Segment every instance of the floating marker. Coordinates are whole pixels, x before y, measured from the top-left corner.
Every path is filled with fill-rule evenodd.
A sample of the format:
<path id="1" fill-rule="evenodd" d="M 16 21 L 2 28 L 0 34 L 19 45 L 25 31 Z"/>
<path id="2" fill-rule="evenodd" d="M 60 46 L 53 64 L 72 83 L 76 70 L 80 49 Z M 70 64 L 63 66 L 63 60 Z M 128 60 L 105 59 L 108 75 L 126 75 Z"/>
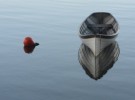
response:
<path id="1" fill-rule="evenodd" d="M 34 43 L 34 42 L 31 37 L 26 37 L 23 42 L 23 43 L 25 47 L 36 46 L 40 44 L 38 43 Z"/>

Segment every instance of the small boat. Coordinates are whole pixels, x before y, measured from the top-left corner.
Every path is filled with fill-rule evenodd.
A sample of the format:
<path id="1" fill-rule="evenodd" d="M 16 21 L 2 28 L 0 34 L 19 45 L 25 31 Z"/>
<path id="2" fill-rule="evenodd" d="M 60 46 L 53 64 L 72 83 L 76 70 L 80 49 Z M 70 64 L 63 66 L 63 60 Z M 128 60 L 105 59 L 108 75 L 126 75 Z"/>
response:
<path id="1" fill-rule="evenodd" d="M 95 56 L 92 52 L 90 48 L 83 44 L 80 47 L 78 53 L 78 59 L 80 63 L 85 71 L 87 75 L 93 79 L 97 80 L 104 76 L 105 75 L 109 69 L 113 67 L 114 64 L 118 59 L 120 52 L 119 46 L 117 42 L 115 41 L 113 42 L 102 50 L 98 56 Z"/>
<path id="2" fill-rule="evenodd" d="M 82 24 L 79 31 L 79 35 L 83 43 L 89 47 L 96 56 L 107 46 L 113 42 L 111 41 L 114 41 L 118 34 L 118 31 L 119 27 L 118 23 L 114 17 L 109 13 L 105 12 L 97 12 L 95 13 L 94 13 L 87 17 L 83 23 Z"/>

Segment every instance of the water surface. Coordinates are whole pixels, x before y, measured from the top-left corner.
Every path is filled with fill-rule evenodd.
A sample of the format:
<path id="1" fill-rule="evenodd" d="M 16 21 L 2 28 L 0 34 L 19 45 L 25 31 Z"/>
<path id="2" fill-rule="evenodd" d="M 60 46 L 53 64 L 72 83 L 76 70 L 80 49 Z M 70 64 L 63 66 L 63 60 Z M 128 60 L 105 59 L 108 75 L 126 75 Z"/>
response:
<path id="1" fill-rule="evenodd" d="M 0 99 L 3 100 L 77 100 L 90 100 L 88 99 L 97 100 L 101 99 L 116 100 L 134 100 L 135 96 L 134 97 L 135 90 L 134 86 L 135 82 L 135 78 L 134 77 L 135 73 L 134 62 L 135 53 L 134 49 L 135 37 L 134 33 L 135 21 L 134 23 L 135 17 L 135 1 L 131 0 L 116 0 L 118 1 L 110 0 L 101 0 L 103 1 L 95 0 L 40 0 L 0 0 L 0 43 L 1 47 L 0 52 Z M 96 81 L 88 76 L 83 69 L 79 63 L 78 58 L 78 51 L 80 47 L 81 42 L 77 34 L 79 29 L 79 27 L 85 18 L 94 12 L 102 12 L 110 12 L 116 18 L 120 25 L 119 37 L 118 35 L 117 39 L 120 49 L 120 55 L 117 62 L 114 65 L 102 78 Z M 35 41 L 41 44 L 34 49 L 33 53 L 29 54 L 25 53 L 23 47 L 23 39 L 27 36 L 31 36 Z"/>

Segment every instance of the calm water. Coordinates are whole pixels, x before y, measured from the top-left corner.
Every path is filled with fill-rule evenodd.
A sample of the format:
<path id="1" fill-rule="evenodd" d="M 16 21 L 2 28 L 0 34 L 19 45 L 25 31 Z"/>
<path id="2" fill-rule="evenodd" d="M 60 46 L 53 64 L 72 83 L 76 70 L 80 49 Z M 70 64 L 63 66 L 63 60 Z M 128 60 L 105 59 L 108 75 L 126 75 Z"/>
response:
<path id="1" fill-rule="evenodd" d="M 0 43 L 1 47 L 0 52 L 0 100 L 91 100 L 134 100 L 135 96 L 135 76 L 135 69 L 134 65 L 135 51 L 135 34 L 134 30 L 135 24 L 135 1 L 133 0 L 67 0 L 4 0 L 0 0 Z M 83 69 L 79 63 L 78 58 L 78 51 L 80 47 L 81 42 L 77 34 L 80 25 L 85 18 L 92 13 L 100 11 L 109 12 L 116 18 L 120 25 L 119 37 L 118 35 L 117 39 L 120 49 L 120 55 L 118 60 L 110 70 L 100 79 L 96 81 L 88 76 Z M 31 36 L 35 41 L 40 43 L 31 54 L 25 53 L 23 49 L 23 39 L 27 36 Z"/>

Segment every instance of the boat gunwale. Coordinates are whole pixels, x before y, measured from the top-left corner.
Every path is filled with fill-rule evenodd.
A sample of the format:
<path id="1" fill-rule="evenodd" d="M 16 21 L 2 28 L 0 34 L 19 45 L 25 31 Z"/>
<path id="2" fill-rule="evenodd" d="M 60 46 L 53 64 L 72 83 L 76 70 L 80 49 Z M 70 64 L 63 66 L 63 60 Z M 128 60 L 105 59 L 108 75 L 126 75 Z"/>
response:
<path id="1" fill-rule="evenodd" d="M 108 39 L 113 38 L 118 36 L 118 33 L 110 35 L 98 34 L 93 34 L 87 35 L 89 34 L 85 35 L 81 35 L 79 32 L 79 36 L 84 39 L 97 37 L 98 38 L 107 38 Z"/>

